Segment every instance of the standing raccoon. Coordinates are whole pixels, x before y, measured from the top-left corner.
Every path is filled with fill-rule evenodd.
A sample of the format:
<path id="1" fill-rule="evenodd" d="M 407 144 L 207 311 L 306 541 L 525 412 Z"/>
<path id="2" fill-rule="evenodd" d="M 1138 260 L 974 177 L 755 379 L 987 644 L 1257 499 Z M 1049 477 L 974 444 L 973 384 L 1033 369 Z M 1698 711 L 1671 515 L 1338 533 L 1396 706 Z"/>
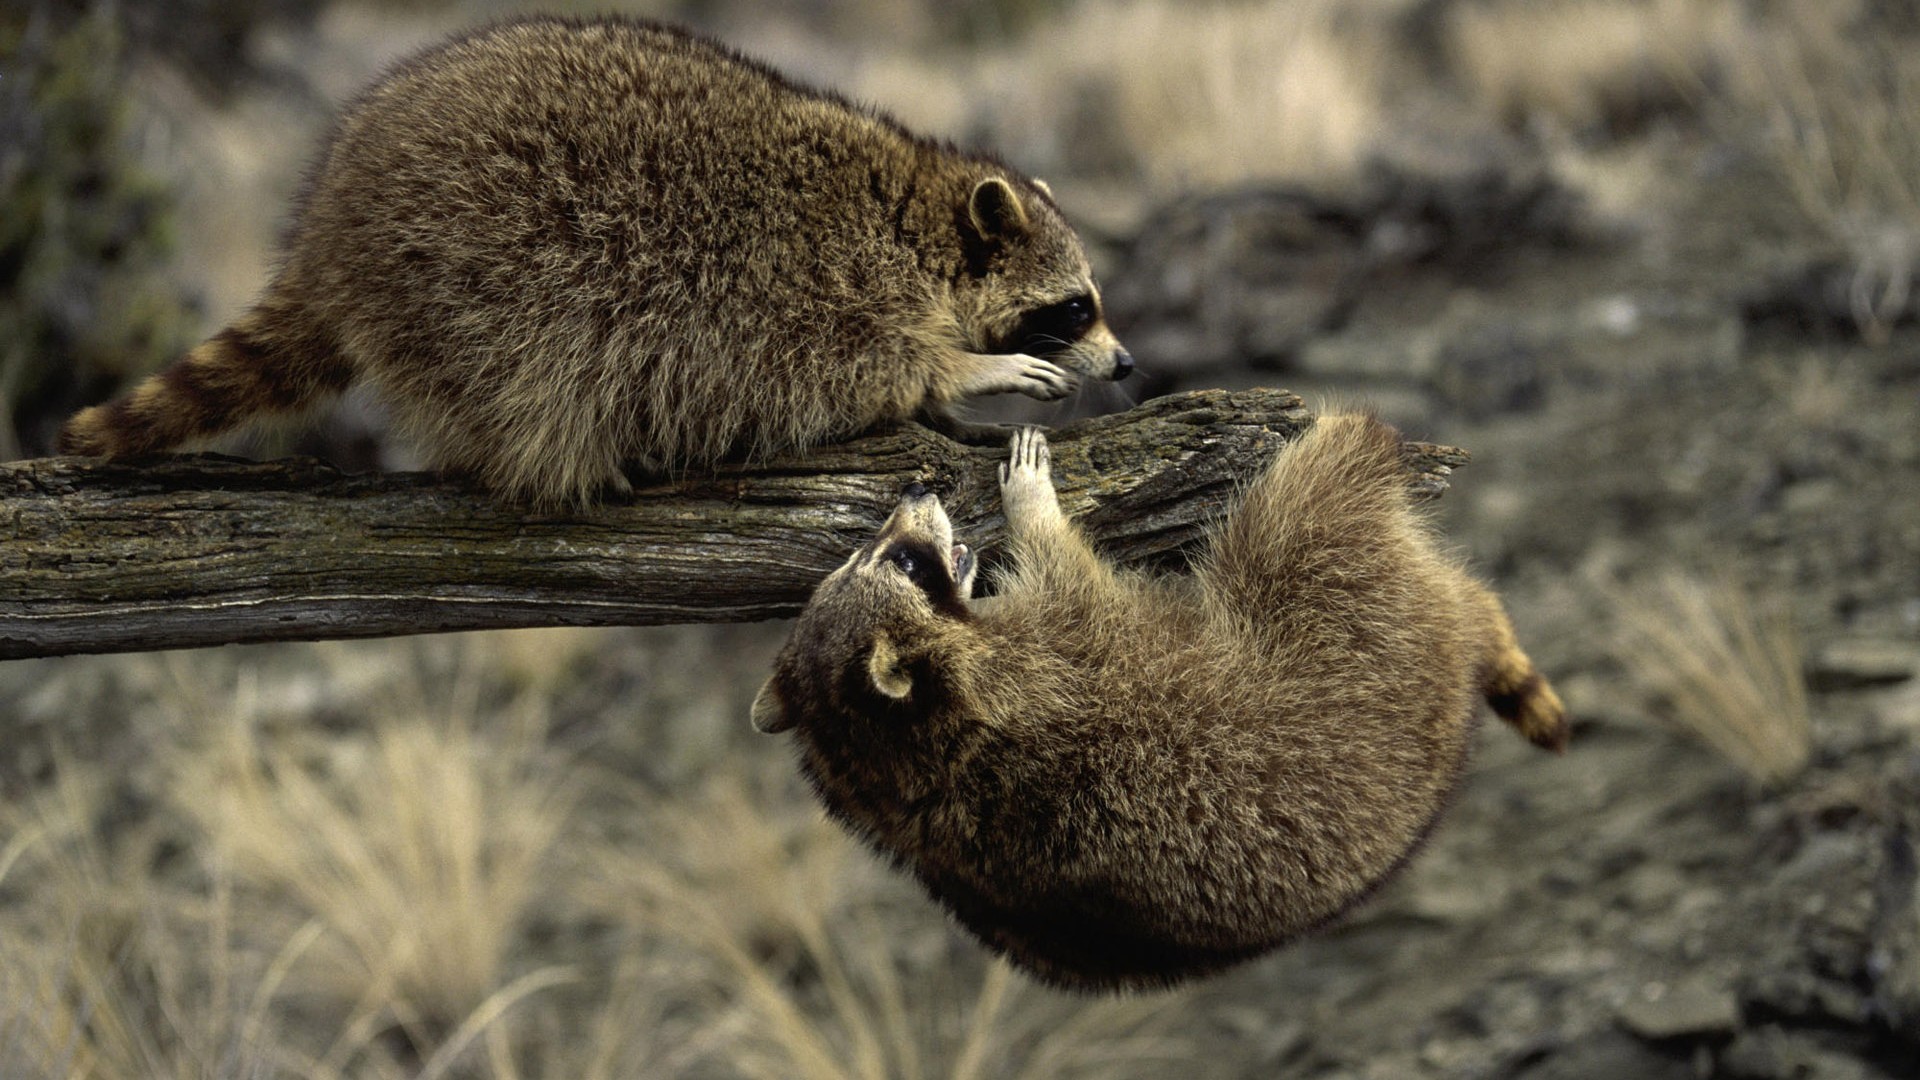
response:
<path id="1" fill-rule="evenodd" d="M 1047 444 L 1035 431 L 1019 432 L 1001 479 L 1011 561 L 994 600 L 970 601 L 976 563 L 933 496 L 912 489 L 876 536 L 819 586 L 752 707 L 756 728 L 796 733 L 802 769 L 833 816 L 912 873 L 985 943 L 1046 982 L 1083 989 L 1167 984 L 1243 961 L 1334 920 L 1393 875 L 1430 830 L 1460 779 L 1481 696 L 1534 743 L 1559 750 L 1569 734 L 1562 704 L 1519 647 L 1499 600 L 1440 551 L 1411 503 L 1398 435 L 1368 416 L 1326 416 L 1280 454 L 1214 532 L 1192 576 L 1151 577 L 1109 566 L 1063 516 L 1050 483 Z"/>
<path id="2" fill-rule="evenodd" d="M 123 398 L 76 414 L 60 434 L 63 453 L 125 457 L 157 452 L 368 384 L 434 465 L 474 474 L 491 487 L 535 504 L 577 503 L 625 486 L 625 469 L 657 471 L 818 444 L 919 415 L 950 422 L 945 406 L 974 395 L 1016 391 L 1045 400 L 1067 395 L 1078 375 L 1124 378 L 1133 364 L 1107 327 L 1083 248 L 1044 186 L 994 160 L 911 134 L 886 116 L 793 84 L 768 68 L 678 29 L 636 21 L 526 18 L 452 40 L 401 63 L 344 111 L 297 204 L 279 271 L 251 311 Z"/>

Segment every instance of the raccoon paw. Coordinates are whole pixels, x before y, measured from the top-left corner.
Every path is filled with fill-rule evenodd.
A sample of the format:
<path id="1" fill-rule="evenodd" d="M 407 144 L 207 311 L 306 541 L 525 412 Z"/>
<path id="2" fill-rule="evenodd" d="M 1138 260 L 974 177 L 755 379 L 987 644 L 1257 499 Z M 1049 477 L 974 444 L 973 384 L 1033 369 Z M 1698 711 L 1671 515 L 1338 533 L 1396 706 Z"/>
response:
<path id="1" fill-rule="evenodd" d="M 967 354 L 966 375 L 954 386 L 959 397 L 1016 392 L 1044 401 L 1062 398 L 1073 392 L 1076 377 L 1067 370 L 1049 361 L 1028 354 Z"/>
<path id="2" fill-rule="evenodd" d="M 1068 396 L 1074 389 L 1075 379 L 1072 373 L 1049 361 L 1025 354 L 1014 354 L 1006 359 L 1018 364 L 1016 377 L 1018 384 L 1011 389 L 1041 401 L 1057 400 Z"/>
<path id="3" fill-rule="evenodd" d="M 1050 448 L 1041 429 L 1028 427 L 1017 430 L 1010 441 L 1010 460 L 1000 467 L 999 475 L 1003 508 L 1009 526 L 1018 528 L 1037 523 L 1045 518 L 1057 518 L 1060 513 L 1056 495 L 1050 476 Z"/>

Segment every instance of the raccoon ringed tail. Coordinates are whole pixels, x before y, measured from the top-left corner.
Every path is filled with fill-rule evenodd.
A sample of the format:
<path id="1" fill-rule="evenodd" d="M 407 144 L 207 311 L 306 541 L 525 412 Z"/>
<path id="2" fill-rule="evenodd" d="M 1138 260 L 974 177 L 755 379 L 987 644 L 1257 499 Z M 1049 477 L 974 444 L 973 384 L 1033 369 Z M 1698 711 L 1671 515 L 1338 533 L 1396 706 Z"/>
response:
<path id="1" fill-rule="evenodd" d="M 1489 609 L 1494 629 L 1491 653 L 1485 671 L 1482 690 L 1492 710 L 1534 744 L 1557 753 L 1565 751 L 1570 735 L 1570 720 L 1564 704 L 1518 643 L 1511 624 L 1502 604 L 1490 590 L 1482 589 L 1484 601 Z"/>
<path id="2" fill-rule="evenodd" d="M 307 343 L 293 349 L 268 345 L 240 325 L 226 328 L 120 398 L 77 412 L 61 429 L 56 448 L 63 454 L 126 458 L 165 451 L 188 441 L 219 435 L 265 415 L 297 411 L 347 387 L 354 373 L 331 348 Z"/>
<path id="3" fill-rule="evenodd" d="M 1555 752 L 1564 752 L 1570 737 L 1570 722 L 1565 705 L 1519 644 L 1506 609 L 1492 589 L 1459 572 L 1471 599 L 1484 605 L 1487 634 L 1482 691 L 1492 710 L 1532 743 Z M 1389 519 L 1408 525 L 1405 480 L 1398 434 L 1369 414 L 1324 414 L 1293 450 L 1337 455 L 1345 467 L 1314 470 L 1342 488 L 1314 490 L 1297 481 L 1285 486 L 1289 498 L 1303 502 L 1362 497 L 1393 509 Z M 1348 549 L 1359 550 L 1368 539 L 1358 534 L 1343 541 Z"/>
<path id="4" fill-rule="evenodd" d="M 1552 688 L 1521 651 L 1514 649 L 1496 660 L 1485 687 L 1487 700 L 1494 711 L 1534 744 L 1557 753 L 1565 751 L 1570 735 L 1570 722 L 1564 705 Z"/>

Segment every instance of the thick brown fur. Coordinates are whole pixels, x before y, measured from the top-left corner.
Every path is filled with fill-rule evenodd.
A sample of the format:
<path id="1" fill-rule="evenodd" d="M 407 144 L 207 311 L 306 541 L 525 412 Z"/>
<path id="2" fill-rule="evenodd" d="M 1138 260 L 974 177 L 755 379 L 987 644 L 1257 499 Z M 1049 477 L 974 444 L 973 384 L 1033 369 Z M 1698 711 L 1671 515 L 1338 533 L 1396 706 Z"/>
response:
<path id="1" fill-rule="evenodd" d="M 581 502 L 624 484 L 624 470 L 661 471 L 839 439 L 985 392 L 1062 397 L 1079 374 L 1119 378 L 1132 364 L 1100 317 L 1099 299 L 1081 246 L 1044 187 L 996 161 L 913 135 L 885 116 L 801 87 L 723 47 L 672 27 L 616 18 L 581 21 L 538 17 L 504 23 L 445 43 L 402 63 L 345 110 L 311 176 L 286 241 L 284 263 L 254 310 L 123 399 L 76 414 L 61 433 L 62 452 L 120 457 L 151 453 L 318 402 L 354 382 L 369 383 L 431 460 L 537 504 Z"/>
<path id="2" fill-rule="evenodd" d="M 875 539 L 820 585 L 753 707 L 756 727 L 797 734 L 802 767 L 830 812 L 913 873 L 981 940 L 1044 981 L 1084 989 L 1167 984 L 1250 958 L 1329 922 L 1366 897 L 1400 866 L 1433 825 L 1461 776 L 1481 699 L 1488 699 L 1534 743 L 1560 750 L 1569 731 L 1563 707 L 1517 644 L 1500 602 L 1440 549 L 1410 499 L 1398 435 L 1369 416 L 1325 416 L 1247 487 L 1192 576 L 1150 577 L 1108 565 L 1058 510 L 1039 433 L 1017 434 L 1002 486 L 1012 558 L 994 599 L 969 601 L 973 564 L 932 495 L 907 498 Z"/>

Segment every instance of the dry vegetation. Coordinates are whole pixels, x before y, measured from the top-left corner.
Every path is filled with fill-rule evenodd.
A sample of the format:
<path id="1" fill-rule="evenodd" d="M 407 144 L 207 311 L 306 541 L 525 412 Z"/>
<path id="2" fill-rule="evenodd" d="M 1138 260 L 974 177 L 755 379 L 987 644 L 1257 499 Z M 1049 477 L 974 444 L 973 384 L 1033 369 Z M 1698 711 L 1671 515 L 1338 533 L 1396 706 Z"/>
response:
<path id="1" fill-rule="evenodd" d="M 962 52 L 945 45 L 915 53 L 896 48 L 852 52 L 822 64 L 816 42 L 771 32 L 755 44 L 811 77 L 839 83 L 925 129 L 968 140 L 981 136 L 1022 165 L 1048 175 L 1116 181 L 1161 195 L 1263 180 L 1338 186 L 1371 160 L 1405 150 L 1396 144 L 1442 117 L 1450 138 L 1477 129 L 1524 128 L 1544 136 L 1632 126 L 1661 111 L 1692 111 L 1736 84 L 1740 108 L 1775 109 L 1774 91 L 1736 76 L 1752 69 L 1756 48 L 1778 51 L 1814 21 L 1832 29 L 1835 18 L 1795 15 L 1757 20 L 1739 0 L 1464 0 L 1446 8 L 1435 39 L 1448 86 L 1424 80 L 1407 19 L 1415 5 L 1404 0 L 1173 3 L 1169 0 L 1090 0 L 1067 6 L 1009 43 Z"/>
<path id="2" fill-rule="evenodd" d="M 1385 81 L 1391 65 L 1389 23 L 1369 5 L 1313 0 L 1282 4 L 1171 4 L 1162 0 L 1079 4 L 1026 39 L 1011 53 L 987 57 L 977 77 L 991 104 L 987 122 L 1010 146 L 1071 169 L 1077 157 L 1108 158 L 1155 190 L 1202 189 L 1251 180 L 1278 179 L 1324 184 L 1345 179 L 1374 151 L 1387 123 Z"/>
<path id="3" fill-rule="evenodd" d="M 850 1078 L 1115 1077 L 1205 1073 L 1193 999 L 1177 995 L 1083 1002 L 1040 989 L 985 958 L 920 895 L 822 821 L 774 743 L 743 753 L 715 732 L 743 724 L 712 685 L 759 674 L 707 669 L 724 650 L 695 636 L 633 682 L 702 682 L 677 700 L 631 684 L 560 717 L 581 665 L 636 646 L 631 635 L 565 631 L 40 665 L 47 699 L 84 701 L 89 680 L 122 680 L 113 744 L 53 751 L 52 765 L 0 804 L 0 1073 L 11 1080 L 268 1077 L 749 1077 Z M 1602 129 L 1653 106 L 1720 95 L 1739 114 L 1770 119 L 1784 168 L 1810 215 L 1857 256 L 1859 319 L 1872 326 L 1907 304 L 1920 221 L 1920 53 L 1849 37 L 1840 5 L 1806 0 L 1752 23 L 1733 0 L 1492 0 L 1458 5 L 1440 33 L 1455 87 L 1410 87 L 1400 0 L 1177 4 L 1172 0 L 1090 0 L 1068 7 L 1014 41 L 926 56 L 868 54 L 848 87 L 925 127 L 991 142 L 1024 166 L 1167 193 L 1264 179 L 1337 185 L 1382 149 L 1417 103 L 1440 103 L 1487 127 Z M 1766 784 L 1791 778 L 1809 759 L 1808 704 L 1792 627 L 1739 590 L 1675 575 L 1649 588 L 1623 610 L 1622 658 L 1645 676 L 1675 723 Z M 1808 359 L 1784 386 L 1810 424 L 1845 413 L 1864 376 Z M 1555 164 L 1580 183 L 1604 170 L 1583 150 Z M 603 751 L 626 730 L 662 755 Z M 792 65 L 810 77 L 848 85 L 846 70 Z M 1649 206 L 1644 186 L 1615 204 Z"/>
<path id="4" fill-rule="evenodd" d="M 957 937 L 934 907 L 830 828 L 798 789 L 780 752 L 714 770 L 692 790 L 664 796 L 558 749 L 549 732 L 545 691 L 526 689 L 511 661 L 539 651 L 523 633 L 403 646 L 315 646 L 294 670 L 259 675 L 203 653 L 122 661 L 151 667 L 162 696 L 142 723 L 153 761 L 132 783 L 68 753 L 58 757 L 52 782 L 0 816 L 0 1045 L 8 1078 L 313 1077 L 723 1076 L 837 1078 L 1157 1075 L 1190 1052 L 1167 1028 L 1179 996 L 1082 1002 L 1031 986 Z M 312 695 L 298 667 L 317 665 L 362 704 L 343 718 L 339 700 Z M 125 804 L 131 789 L 153 788 L 137 808 Z"/>
<path id="5" fill-rule="evenodd" d="M 1188 4 L 1159 0 L 1091 0 L 1067 5 L 1010 41 L 957 51 L 948 43 L 919 52 L 854 52 L 832 67 L 819 63 L 817 44 L 771 33 L 754 43 L 788 66 L 892 110 L 912 126 L 967 141 L 981 138 L 1022 166 L 1047 176 L 1165 195 L 1253 180 L 1285 180 L 1326 186 L 1348 179 L 1375 152 L 1391 125 L 1388 110 L 1397 68 L 1403 66 L 1392 20 L 1411 6 L 1404 0 L 1293 0 L 1285 3 L 1205 2 Z"/>
<path id="6" fill-rule="evenodd" d="M 1710 583 L 1686 574 L 1670 573 L 1645 586 L 1622 606 L 1622 659 L 1666 702 L 1668 719 L 1763 784 L 1783 784 L 1805 768 L 1810 754 L 1809 709 L 1800 644 L 1783 605 L 1758 603 L 1730 579 Z"/>
<path id="7" fill-rule="evenodd" d="M 1573 128 L 1587 128 L 1620 122 L 1681 97 L 1697 97 L 1711 73 L 1724 63 L 1740 42 L 1741 12 L 1734 0 L 1492 0 L 1456 6 L 1446 37 L 1453 64 L 1479 105 L 1508 123 L 1545 122 Z"/>
<path id="8" fill-rule="evenodd" d="M 1784 179 L 1813 224 L 1850 255 L 1854 271 L 1848 294 L 1853 319 L 1870 340 L 1884 340 L 1888 325 L 1913 312 L 1916 265 L 1920 265 L 1920 56 L 1910 36 L 1891 36 L 1869 19 L 1860 0 L 1787 0 L 1762 6 L 1727 0 L 1466 0 L 1454 7 L 1444 37 L 1452 69 L 1479 111 L 1510 126 L 1524 126 L 1543 139 L 1564 176 L 1579 185 L 1633 152 L 1630 146 L 1568 153 L 1558 133 L 1627 128 L 1661 110 L 1726 118 L 1734 139 L 1747 139 L 1760 128 Z M 1631 205 L 1600 191 L 1603 203 Z"/>
<path id="9" fill-rule="evenodd" d="M 1857 27 L 1855 3 L 1791 0 L 1742 53 L 1736 87 L 1745 104 L 1765 117 L 1783 174 L 1811 219 L 1851 254 L 1856 268 L 1849 295 L 1854 319 L 1871 339 L 1883 338 L 1888 322 L 1911 310 L 1916 262 L 1920 262 L 1920 57 L 1911 40 L 1873 34 Z"/>

